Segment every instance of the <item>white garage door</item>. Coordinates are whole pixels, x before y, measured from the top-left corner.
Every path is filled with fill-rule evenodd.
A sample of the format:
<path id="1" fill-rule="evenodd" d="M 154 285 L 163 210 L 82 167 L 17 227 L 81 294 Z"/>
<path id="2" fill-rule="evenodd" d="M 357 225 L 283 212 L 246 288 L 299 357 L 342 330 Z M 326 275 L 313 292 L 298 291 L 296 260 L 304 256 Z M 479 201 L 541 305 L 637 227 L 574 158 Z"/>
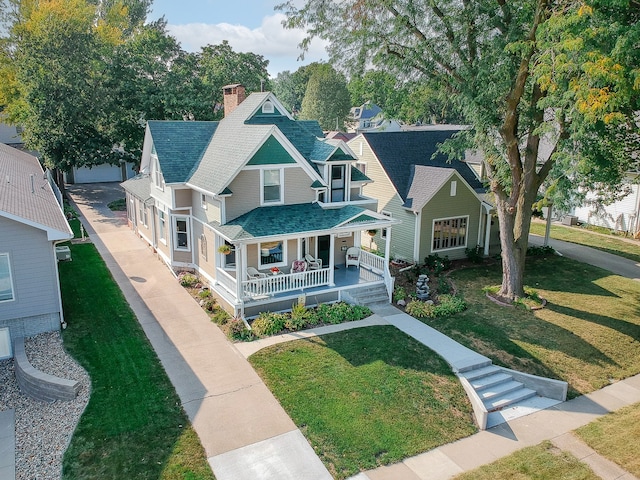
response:
<path id="1" fill-rule="evenodd" d="M 122 178 L 121 167 L 107 164 L 93 166 L 92 168 L 84 167 L 76 168 L 74 174 L 75 183 L 86 183 L 109 182 L 122 182 Z"/>

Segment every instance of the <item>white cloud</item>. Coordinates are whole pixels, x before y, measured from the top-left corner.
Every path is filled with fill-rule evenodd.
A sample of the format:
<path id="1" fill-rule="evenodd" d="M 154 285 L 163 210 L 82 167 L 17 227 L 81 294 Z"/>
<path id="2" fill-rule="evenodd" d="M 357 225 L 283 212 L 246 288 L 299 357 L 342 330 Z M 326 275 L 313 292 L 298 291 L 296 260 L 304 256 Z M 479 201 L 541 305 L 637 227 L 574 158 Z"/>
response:
<path id="1" fill-rule="evenodd" d="M 314 61 L 327 60 L 328 56 L 325 50 L 326 43 L 318 39 L 314 39 L 305 55 L 304 61 L 296 61 L 302 52 L 298 47 L 306 33 L 300 29 L 285 29 L 281 23 L 285 16 L 280 13 L 264 17 L 260 27 L 252 29 L 242 25 L 234 25 L 227 23 L 210 24 L 202 23 L 194 23 L 179 25 L 168 25 L 169 32 L 178 39 L 184 49 L 188 51 L 196 51 L 208 44 L 220 44 L 223 40 L 227 40 L 234 50 L 240 52 L 250 52 L 262 55 L 269 61 L 268 69 L 271 76 L 275 76 L 279 72 L 285 70 L 296 71 L 300 66 L 308 64 Z"/>

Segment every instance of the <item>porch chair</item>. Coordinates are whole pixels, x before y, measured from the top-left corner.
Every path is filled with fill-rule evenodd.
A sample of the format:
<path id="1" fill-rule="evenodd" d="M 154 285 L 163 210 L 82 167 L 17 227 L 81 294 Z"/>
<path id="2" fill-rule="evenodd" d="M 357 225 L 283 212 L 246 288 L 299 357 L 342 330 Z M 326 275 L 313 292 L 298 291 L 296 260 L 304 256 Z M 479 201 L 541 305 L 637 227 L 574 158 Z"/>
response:
<path id="1" fill-rule="evenodd" d="M 307 253 L 305 256 L 305 259 L 309 270 L 314 270 L 321 269 L 322 267 L 322 259 L 316 259 L 311 255 Z"/>
<path id="2" fill-rule="evenodd" d="M 264 273 L 259 272 L 256 268 L 252 267 L 247 267 L 246 270 L 248 277 L 251 279 L 265 278 L 268 276 Z"/>
<path id="3" fill-rule="evenodd" d="M 360 254 L 361 250 L 357 247 L 351 247 L 347 249 L 346 256 L 346 266 L 347 268 L 351 265 L 359 267 L 360 258 Z"/>

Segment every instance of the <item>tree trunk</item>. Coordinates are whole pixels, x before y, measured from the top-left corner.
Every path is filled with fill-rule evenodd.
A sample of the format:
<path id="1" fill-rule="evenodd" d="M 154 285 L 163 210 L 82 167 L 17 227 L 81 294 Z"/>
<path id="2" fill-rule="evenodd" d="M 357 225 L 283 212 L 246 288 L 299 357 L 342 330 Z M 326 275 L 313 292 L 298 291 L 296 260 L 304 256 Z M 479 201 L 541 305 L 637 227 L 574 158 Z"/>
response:
<path id="1" fill-rule="evenodd" d="M 517 200 L 517 207 L 513 207 L 507 199 L 502 199 L 497 195 L 497 211 L 500 228 L 501 254 L 503 274 L 501 288 L 498 295 L 507 301 L 512 302 L 518 298 L 524 296 L 524 276 L 528 238 L 531 222 L 531 214 L 537 190 L 522 188 Z"/>

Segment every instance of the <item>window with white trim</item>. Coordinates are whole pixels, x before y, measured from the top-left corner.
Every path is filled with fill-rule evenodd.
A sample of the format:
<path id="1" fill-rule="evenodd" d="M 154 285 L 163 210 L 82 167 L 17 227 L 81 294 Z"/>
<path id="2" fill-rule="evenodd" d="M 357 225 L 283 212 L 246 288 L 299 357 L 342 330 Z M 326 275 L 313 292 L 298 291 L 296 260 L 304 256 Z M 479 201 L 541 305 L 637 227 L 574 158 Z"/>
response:
<path id="1" fill-rule="evenodd" d="M 466 247 L 467 243 L 467 234 L 468 216 L 455 218 L 441 219 L 434 220 L 433 224 L 432 241 L 432 251 L 444 250 L 448 249 Z"/>
<path id="2" fill-rule="evenodd" d="M 387 228 L 382 228 L 381 231 L 381 237 L 382 239 L 386 239 L 387 237 Z M 387 211 L 381 211 L 380 213 L 385 216 L 390 218 L 392 217 L 392 213 Z"/>
<path id="3" fill-rule="evenodd" d="M 2 253 L 0 256 L 0 303 L 3 302 L 11 301 L 15 299 L 13 282 L 12 280 L 11 267 L 8 253 Z"/>
<path id="4" fill-rule="evenodd" d="M 159 238 L 162 242 L 166 244 L 166 220 L 165 213 L 162 211 L 158 211 L 158 220 Z"/>
<path id="5" fill-rule="evenodd" d="M 366 168 L 367 164 L 364 162 L 357 162 L 356 161 L 355 166 L 362 174 L 366 175 Z"/>
<path id="6" fill-rule="evenodd" d="M 138 200 L 139 204 L 139 212 L 138 225 L 142 225 L 146 227 L 148 224 L 147 213 L 147 209 L 145 204 L 142 200 Z"/>
<path id="7" fill-rule="evenodd" d="M 282 189 L 283 179 L 283 169 L 265 169 L 261 171 L 261 186 L 262 196 L 261 198 L 262 204 L 279 204 L 283 203 L 283 193 Z"/>
<path id="8" fill-rule="evenodd" d="M 260 254 L 259 268 L 278 266 L 285 266 L 286 252 L 286 241 L 282 240 L 277 240 L 275 241 L 260 243 L 258 246 Z"/>
<path id="9" fill-rule="evenodd" d="M 206 194 L 202 193 L 201 196 L 201 205 L 202 209 L 207 210 L 207 199 Z"/>
<path id="10" fill-rule="evenodd" d="M 157 156 L 154 160 L 154 183 L 157 188 L 163 191 L 164 191 L 165 184 L 162 172 L 161 172 L 158 159 L 157 160 Z"/>
<path id="11" fill-rule="evenodd" d="M 453 180 L 455 181 L 451 181 L 450 188 L 450 196 L 456 196 L 457 190 L 457 181 Z"/>
<path id="12" fill-rule="evenodd" d="M 176 216 L 178 217 L 174 217 L 175 243 L 175 249 L 180 250 L 190 250 L 189 239 L 189 222 L 187 217 Z"/>
<path id="13" fill-rule="evenodd" d="M 274 113 L 274 105 L 271 101 L 267 100 L 268 101 L 265 101 L 262 107 L 262 113 L 266 114 L 270 114 Z"/>

